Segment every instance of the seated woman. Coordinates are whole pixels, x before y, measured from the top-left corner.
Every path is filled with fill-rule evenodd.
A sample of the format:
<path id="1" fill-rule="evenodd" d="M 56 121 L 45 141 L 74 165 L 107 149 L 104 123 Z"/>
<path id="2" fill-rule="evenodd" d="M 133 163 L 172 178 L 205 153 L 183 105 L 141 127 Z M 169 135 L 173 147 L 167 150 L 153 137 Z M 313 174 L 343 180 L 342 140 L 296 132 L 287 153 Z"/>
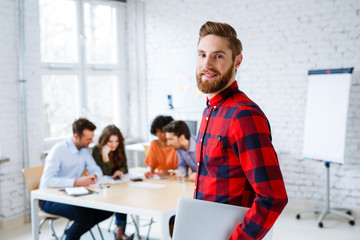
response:
<path id="1" fill-rule="evenodd" d="M 124 143 L 124 139 L 119 129 L 114 125 L 108 125 L 103 131 L 99 138 L 98 144 L 93 149 L 93 156 L 96 162 L 101 168 L 104 175 L 108 175 L 115 179 L 120 179 L 124 177 L 124 174 L 128 172 L 127 159 L 125 154 Z M 118 240 L 128 239 L 130 240 L 134 238 L 134 234 L 127 238 L 125 234 L 127 215 L 122 213 L 116 213 L 115 215 L 116 219 L 115 223 L 117 227 L 114 231 L 115 239 Z"/>
<path id="2" fill-rule="evenodd" d="M 165 133 L 162 128 L 174 119 L 170 116 L 164 116 L 160 115 L 155 118 L 152 123 L 150 133 L 158 137 L 158 139 L 152 141 L 150 145 L 148 153 L 145 160 L 145 164 L 150 167 L 150 172 L 146 173 L 145 176 L 149 177 L 156 172 L 154 171 L 157 170 L 157 174 L 161 177 L 168 175 L 168 170 L 172 169 L 176 169 L 178 165 L 177 155 L 175 150 L 167 145 L 167 142 Z"/>

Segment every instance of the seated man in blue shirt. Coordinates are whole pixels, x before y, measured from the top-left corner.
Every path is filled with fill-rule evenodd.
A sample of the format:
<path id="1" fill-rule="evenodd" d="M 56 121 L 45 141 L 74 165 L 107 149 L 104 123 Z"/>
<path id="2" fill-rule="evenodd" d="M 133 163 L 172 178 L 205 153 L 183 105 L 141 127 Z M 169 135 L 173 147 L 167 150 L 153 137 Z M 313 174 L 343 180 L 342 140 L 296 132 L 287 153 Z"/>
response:
<path id="1" fill-rule="evenodd" d="M 163 128 L 166 134 L 167 144 L 175 149 L 177 153 L 178 159 L 178 169 L 183 172 L 188 177 L 188 170 L 191 169 L 192 173 L 189 175 L 189 179 L 194 182 L 197 170 L 196 153 L 196 140 L 195 136 L 191 135 L 189 129 L 187 125 L 184 121 L 172 121 Z"/>
<path id="2" fill-rule="evenodd" d="M 98 176 L 103 176 L 102 171 L 93 158 L 88 148 L 89 144 L 93 142 L 94 132 L 96 126 L 87 119 L 81 118 L 73 122 L 73 134 L 72 138 L 63 141 L 53 146 L 46 158 L 44 170 L 40 182 L 39 188 L 60 187 L 69 187 L 88 186 L 95 183 Z M 63 216 L 75 222 L 66 231 L 66 240 L 80 239 L 81 235 L 89 230 L 98 223 L 110 217 L 114 213 L 98 210 L 47 201 L 40 201 L 41 208 L 48 213 Z M 84 176 L 83 173 L 85 168 L 88 171 Z"/>

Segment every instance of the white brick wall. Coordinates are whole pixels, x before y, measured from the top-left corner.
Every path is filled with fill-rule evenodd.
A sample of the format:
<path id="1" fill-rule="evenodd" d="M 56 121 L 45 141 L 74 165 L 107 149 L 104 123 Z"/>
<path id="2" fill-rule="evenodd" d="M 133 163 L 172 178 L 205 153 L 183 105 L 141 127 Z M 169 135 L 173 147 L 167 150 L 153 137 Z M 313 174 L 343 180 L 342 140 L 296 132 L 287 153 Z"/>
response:
<path id="1" fill-rule="evenodd" d="M 259 104 L 269 118 L 272 128 L 274 144 L 277 150 L 290 199 L 305 200 L 320 202 L 325 200 L 325 168 L 323 163 L 306 160 L 300 160 L 302 145 L 307 83 L 307 71 L 311 69 L 354 67 L 351 92 L 346 144 L 346 160 L 343 166 L 331 165 L 331 200 L 333 205 L 352 207 L 360 207 L 359 187 L 360 183 L 360 82 L 360 39 L 360 0 L 332 1 L 301 1 L 279 0 L 274 1 L 258 0 L 235 1 L 231 0 L 218 1 L 212 0 L 201 0 L 197 1 L 183 0 L 166 1 L 162 0 L 148 0 L 146 4 L 146 43 L 147 53 L 149 121 L 158 113 L 168 113 L 178 118 L 198 118 L 194 114 L 190 116 L 175 111 L 171 112 L 166 109 L 166 94 L 167 76 L 163 73 L 167 66 L 168 53 L 172 50 L 190 49 L 196 46 L 199 27 L 208 20 L 230 23 L 236 29 L 244 48 L 244 59 L 238 73 L 240 88 L 250 97 Z"/>
<path id="2" fill-rule="evenodd" d="M 8 0 L 0 1 L 0 114 L 0 147 L 3 155 L 10 158 L 9 162 L 0 165 L 0 221 L 23 214 L 25 209 L 24 200 L 25 187 L 21 170 L 24 166 L 22 159 L 22 151 L 20 123 L 20 94 L 19 73 L 19 21 L 18 14 L 19 10 L 18 1 Z M 26 53 L 25 78 L 27 81 L 27 99 L 29 152 L 29 166 L 40 165 L 40 154 L 42 146 L 42 123 L 41 118 L 42 114 L 41 103 L 41 85 L 39 67 L 39 39 L 38 0 L 26 1 L 25 7 L 26 11 L 25 19 L 26 43 Z"/>
<path id="3" fill-rule="evenodd" d="M 239 1 L 191 0 L 146 0 L 145 5 L 145 34 L 147 59 L 148 125 L 157 114 L 170 114 L 179 119 L 201 119 L 201 110 L 192 113 L 168 111 L 166 98 L 169 79 L 166 71 L 169 51 L 196 48 L 198 31 L 201 25 L 208 20 L 228 22 L 235 27 L 244 46 L 244 60 L 239 70 L 240 87 L 254 100 L 260 105 L 267 115 L 272 125 L 274 144 L 278 152 L 288 192 L 291 199 L 307 200 L 317 202 L 324 200 L 324 192 L 325 169 L 322 163 L 300 160 L 302 146 L 305 97 L 307 82 L 307 71 L 311 69 L 349 67 L 355 67 L 351 92 L 346 144 L 346 164 L 339 166 L 335 165 L 331 167 L 332 204 L 349 207 L 360 207 L 360 161 L 359 157 L 360 145 L 360 54 L 357 50 L 360 46 L 359 0 L 330 1 L 250 0 Z M 24 184 L 21 172 L 23 168 L 21 146 L 20 115 L 18 73 L 18 10 L 17 1 L 9 0 L 1 0 L 0 6 L 0 146 L 3 154 L 10 158 L 10 163 L 0 164 L 0 221 L 21 215 L 24 210 Z M 39 57 L 38 0 L 26 0 L 26 68 L 30 166 L 39 165 L 43 138 Z M 134 1 L 128 1 L 127 24 L 129 33 L 127 37 L 127 49 L 129 53 L 127 64 L 129 110 L 129 136 L 136 137 L 141 136 L 139 114 L 141 110 L 138 103 L 141 96 L 138 91 L 140 79 L 137 71 L 136 40 L 135 27 L 137 23 Z"/>

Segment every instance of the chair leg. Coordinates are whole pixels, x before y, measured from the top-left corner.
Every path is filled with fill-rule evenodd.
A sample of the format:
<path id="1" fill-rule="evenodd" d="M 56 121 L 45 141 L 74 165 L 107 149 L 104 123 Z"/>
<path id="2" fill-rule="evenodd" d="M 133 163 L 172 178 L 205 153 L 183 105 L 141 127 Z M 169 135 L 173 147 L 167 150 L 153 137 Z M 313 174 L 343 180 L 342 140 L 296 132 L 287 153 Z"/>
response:
<path id="1" fill-rule="evenodd" d="M 104 240 L 104 238 L 101 230 L 99 226 L 99 224 L 97 224 L 97 227 L 102 240 Z"/>
<path id="2" fill-rule="evenodd" d="M 96 240 L 93 234 L 91 228 L 89 231 L 93 239 L 94 240 Z"/>
<path id="3" fill-rule="evenodd" d="M 147 240 L 149 240 L 149 237 L 152 224 L 154 222 L 153 218 L 151 218 L 148 229 L 147 238 Z"/>
<path id="4" fill-rule="evenodd" d="M 65 237 L 67 229 L 69 228 L 69 223 L 70 225 L 71 220 L 68 220 L 68 221 L 64 229 L 62 236 L 61 235 L 60 240 L 61 240 Z"/>
<path id="5" fill-rule="evenodd" d="M 48 218 L 43 218 L 39 223 L 39 230 L 38 228 L 39 231 L 39 235 L 41 233 L 41 229 L 42 225 L 46 222 L 47 219 L 48 221 Z"/>
<path id="6" fill-rule="evenodd" d="M 50 218 L 49 221 L 49 225 L 52 232 L 52 235 L 56 238 L 54 239 L 58 240 L 58 238 L 55 231 L 53 224 L 53 222 L 54 218 Z"/>

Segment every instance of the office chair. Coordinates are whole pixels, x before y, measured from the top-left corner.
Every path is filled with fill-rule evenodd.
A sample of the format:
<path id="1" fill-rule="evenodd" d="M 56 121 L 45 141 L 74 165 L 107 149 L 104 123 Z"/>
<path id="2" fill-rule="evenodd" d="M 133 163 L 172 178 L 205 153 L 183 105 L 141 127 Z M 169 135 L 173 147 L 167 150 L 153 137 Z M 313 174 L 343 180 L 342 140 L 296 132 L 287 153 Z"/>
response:
<path id="1" fill-rule="evenodd" d="M 150 145 L 145 145 L 144 143 L 143 147 L 144 145 L 144 151 L 145 157 L 146 157 L 149 151 Z"/>
<path id="2" fill-rule="evenodd" d="M 39 166 L 31 168 L 23 169 L 22 171 L 30 192 L 39 188 L 40 179 L 43 171 L 44 165 Z M 46 221 L 49 221 L 49 226 L 52 232 L 52 236 L 56 238 L 54 239 L 59 239 L 56 233 L 53 225 L 53 221 L 64 217 L 57 215 L 50 214 L 43 211 L 39 206 L 40 210 L 38 215 L 41 220 L 39 224 L 39 235 L 41 232 L 41 228 Z M 69 220 L 64 231 L 65 233 L 65 230 L 68 226 L 70 221 Z"/>
<path id="3" fill-rule="evenodd" d="M 40 180 L 44 168 L 44 164 L 40 166 L 24 169 L 22 170 L 25 180 L 28 186 L 30 192 L 39 188 Z M 60 218 L 66 218 L 62 216 L 47 213 L 41 209 L 40 204 L 39 207 L 40 210 L 38 215 L 41 220 L 39 224 L 39 234 L 41 233 L 40 231 L 43 224 L 47 221 L 49 221 L 49 226 L 52 232 L 52 236 L 57 240 L 59 239 L 57 235 L 56 234 L 53 224 L 54 220 L 56 220 Z M 67 228 L 68 228 L 71 221 L 71 220 L 68 219 L 66 226 L 62 235 L 60 238 L 61 239 L 65 236 L 65 232 Z M 99 226 L 97 225 L 102 240 L 104 240 L 102 233 Z M 91 230 L 89 230 L 91 235 L 94 240 L 96 240 Z"/>

